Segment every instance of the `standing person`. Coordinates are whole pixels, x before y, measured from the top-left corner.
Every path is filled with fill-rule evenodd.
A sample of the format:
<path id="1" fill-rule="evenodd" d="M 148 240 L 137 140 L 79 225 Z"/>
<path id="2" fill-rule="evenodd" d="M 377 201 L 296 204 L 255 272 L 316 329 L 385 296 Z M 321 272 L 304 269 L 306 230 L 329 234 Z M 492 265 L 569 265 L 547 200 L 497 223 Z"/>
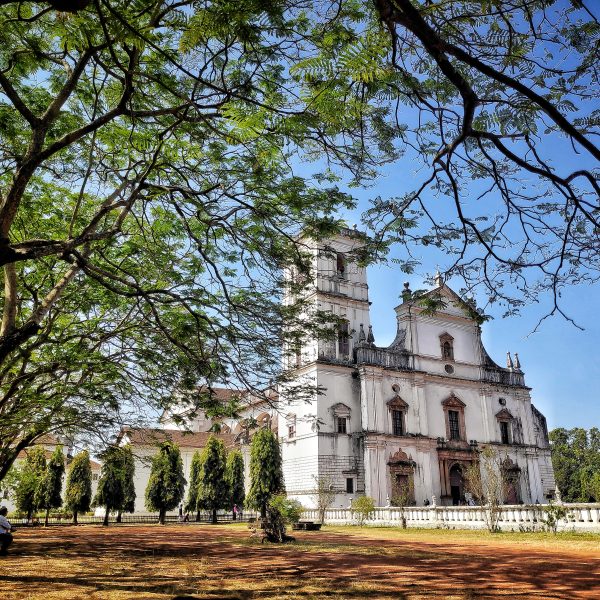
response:
<path id="1" fill-rule="evenodd" d="M 239 510 L 237 504 L 234 504 L 233 507 L 234 520 L 237 520 L 239 512 Z"/>
<path id="2" fill-rule="evenodd" d="M 6 517 L 8 510 L 5 506 L 0 508 L 0 555 L 6 555 L 8 547 L 10 546 L 13 540 L 11 533 L 15 529 L 11 524 Z"/>

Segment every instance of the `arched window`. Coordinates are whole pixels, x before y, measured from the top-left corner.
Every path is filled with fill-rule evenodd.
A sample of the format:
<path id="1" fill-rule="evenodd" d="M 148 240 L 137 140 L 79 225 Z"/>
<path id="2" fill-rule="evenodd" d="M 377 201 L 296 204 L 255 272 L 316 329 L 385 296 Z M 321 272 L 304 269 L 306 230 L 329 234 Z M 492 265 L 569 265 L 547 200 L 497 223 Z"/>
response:
<path id="1" fill-rule="evenodd" d="M 513 443 L 513 433 L 512 428 L 513 416 L 509 410 L 504 408 L 499 412 L 495 414 L 498 424 L 500 436 L 500 442 L 507 445 Z"/>

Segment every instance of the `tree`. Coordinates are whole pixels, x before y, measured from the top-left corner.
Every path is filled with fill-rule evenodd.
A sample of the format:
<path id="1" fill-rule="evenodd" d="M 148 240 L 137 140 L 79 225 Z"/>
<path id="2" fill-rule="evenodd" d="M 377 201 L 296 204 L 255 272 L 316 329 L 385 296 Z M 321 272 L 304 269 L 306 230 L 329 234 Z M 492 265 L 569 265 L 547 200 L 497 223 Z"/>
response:
<path id="1" fill-rule="evenodd" d="M 407 506 L 414 505 L 414 486 L 413 477 L 409 476 L 405 485 L 400 486 L 396 493 L 395 493 L 391 499 L 392 506 L 399 507 L 400 509 L 402 528 L 406 529 L 407 525 L 405 510 Z"/>
<path id="2" fill-rule="evenodd" d="M 241 508 L 244 506 L 245 498 L 245 471 L 244 462 L 242 454 L 239 450 L 233 450 L 228 453 L 227 457 L 226 476 L 229 494 L 229 505 Z M 233 510 L 233 519 L 236 520 L 238 514 Z"/>
<path id="3" fill-rule="evenodd" d="M 356 85 L 372 98 L 389 98 L 390 118 L 395 119 L 398 139 L 405 160 L 415 159 L 424 167 L 412 186 L 398 198 L 376 201 L 370 213 L 370 222 L 389 243 L 399 242 L 409 250 L 402 264 L 407 271 L 414 269 L 417 253 L 433 248 L 446 255 L 445 274 L 462 276 L 469 290 L 479 286 L 488 304 L 503 303 L 508 315 L 548 291 L 552 302 L 550 314 L 561 313 L 560 290 L 567 284 L 596 282 L 600 274 L 600 248 L 597 244 L 600 146 L 596 142 L 600 120 L 597 104 L 596 48 L 600 34 L 597 7 L 586 0 L 561 1 L 496 0 L 492 2 L 408 0 L 373 0 L 373 7 L 387 32 L 382 34 L 377 23 L 372 21 L 359 41 L 347 77 L 360 72 Z M 332 50 L 326 58 L 310 64 L 312 77 L 322 81 L 324 72 L 338 72 L 345 59 Z"/>
<path id="4" fill-rule="evenodd" d="M 15 490 L 15 497 L 17 510 L 26 513 L 29 522 L 38 507 L 36 503 L 36 491 L 46 471 L 46 459 L 44 447 L 36 446 L 26 452 L 26 456 L 23 465 L 20 469 L 18 476 L 18 484 Z"/>
<path id="5" fill-rule="evenodd" d="M 588 431 L 581 428 L 575 428 L 568 430 L 560 427 L 551 431 L 549 435 L 556 484 L 560 492 L 562 500 L 566 502 L 577 502 L 600 501 L 600 490 L 597 485 L 600 477 L 600 431 L 596 428 L 592 428 Z"/>
<path id="6" fill-rule="evenodd" d="M 126 497 L 126 479 L 124 453 L 122 448 L 117 446 L 110 446 L 102 455 L 102 467 L 97 490 L 93 502 L 93 506 L 105 506 L 105 512 L 103 525 L 108 526 L 110 512 L 121 510 L 125 503 Z"/>
<path id="7" fill-rule="evenodd" d="M 45 526 L 48 526 L 49 513 L 52 508 L 59 508 L 62 504 L 62 499 L 61 495 L 62 489 L 62 482 L 65 469 L 65 463 L 62 445 L 57 445 L 46 466 L 45 472 L 39 482 L 35 493 L 35 497 L 34 501 L 37 508 L 45 509 Z"/>
<path id="8" fill-rule="evenodd" d="M 121 447 L 123 466 L 123 475 L 124 479 L 123 486 L 123 492 L 124 496 L 123 501 L 123 505 L 119 509 L 117 513 L 117 522 L 121 522 L 122 516 L 122 512 L 133 513 L 135 512 L 135 505 L 136 495 L 134 478 L 135 480 L 135 459 L 130 445 L 125 446 Z"/>
<path id="9" fill-rule="evenodd" d="M 159 523 L 164 526 L 166 511 L 175 509 L 182 500 L 186 481 L 183 474 L 183 465 L 178 445 L 167 441 L 160 444 L 157 455 L 153 456 L 150 476 L 145 494 L 147 510 L 159 511 Z"/>
<path id="10" fill-rule="evenodd" d="M 190 478 L 187 498 L 185 506 L 186 512 L 196 512 L 196 521 L 200 521 L 200 509 L 198 503 L 198 496 L 201 468 L 202 470 L 202 458 L 200 453 L 197 449 L 194 453 L 191 463 L 190 470 Z"/>
<path id="11" fill-rule="evenodd" d="M 89 431 L 102 437 L 127 419 L 144 418 L 144 407 L 161 408 L 179 392 L 233 383 L 260 393 L 270 380 L 285 381 L 277 355 L 282 342 L 310 334 L 311 325 L 296 306 L 281 307 L 281 270 L 292 266 L 308 274 L 309 262 L 296 234 L 328 234 L 340 228 L 333 216 L 337 207 L 350 207 L 354 201 L 335 187 L 336 177 L 329 168 L 312 180 L 295 175 L 292 166 L 300 152 L 308 159 L 319 156 L 348 168 L 358 180 L 393 150 L 377 107 L 367 110 L 359 93 L 312 96 L 313 81 L 290 76 L 294 65 L 319 51 L 326 30 L 340 51 L 353 47 L 351 29 L 361 30 L 363 14 L 354 6 L 339 11 L 337 3 L 309 5 L 295 0 L 248 4 L 240 11 L 237 4 L 157 1 L 152 3 L 111 0 L 70 4 L 67 14 L 56 9 L 67 4 L 56 0 L 46 3 L 3 2 L 0 20 L 0 110 L 0 262 L 4 279 L 0 333 L 0 481 L 18 454 L 47 431 Z M 206 409 L 218 417 L 223 409 L 206 393 L 183 395 L 192 410 Z M 313 23 L 306 15 L 312 12 L 323 19 Z"/>
<path id="12" fill-rule="evenodd" d="M 471 463 L 466 469 L 464 475 L 465 490 L 472 495 L 477 502 L 484 508 L 483 513 L 486 525 L 491 534 L 499 531 L 498 523 L 501 512 L 501 507 L 507 497 L 508 489 L 508 481 L 498 452 L 490 446 L 485 446 L 479 453 L 479 461 Z"/>
<path id="13" fill-rule="evenodd" d="M 359 496 L 352 501 L 351 506 L 351 510 L 355 515 L 359 526 L 363 526 L 366 520 L 370 518 L 375 509 L 375 504 L 373 498 L 366 496 Z"/>
<path id="14" fill-rule="evenodd" d="M 274 433 L 269 428 L 263 428 L 256 432 L 252 439 L 250 455 L 250 488 L 247 500 L 248 505 L 260 510 L 262 519 L 267 516 L 267 507 L 270 500 L 273 495 L 285 492 L 280 445 Z"/>
<path id="15" fill-rule="evenodd" d="M 267 517 L 263 521 L 263 528 L 265 537 L 271 542 L 276 543 L 281 543 L 294 541 L 294 538 L 286 534 L 287 525 L 297 523 L 300 519 L 304 509 L 299 501 L 295 499 L 290 499 L 284 494 L 277 494 L 272 497 L 269 502 L 267 508 Z"/>
<path id="16" fill-rule="evenodd" d="M 316 485 L 312 495 L 316 505 L 319 515 L 319 521 L 323 524 L 325 524 L 325 517 L 327 509 L 334 503 L 336 494 L 332 478 L 328 476 L 313 476 Z"/>
<path id="17" fill-rule="evenodd" d="M 227 460 L 225 448 L 223 441 L 212 434 L 208 439 L 201 456 L 201 466 L 198 484 L 197 507 L 212 511 L 212 523 L 217 524 L 217 510 L 228 506 L 229 498 L 229 488 L 226 476 L 226 468 Z"/>
<path id="18" fill-rule="evenodd" d="M 89 511 L 92 499 L 92 476 L 90 459 L 88 450 L 83 450 L 74 457 L 69 467 L 66 484 L 65 499 L 65 507 L 73 513 L 73 524 L 78 525 L 78 513 Z"/>

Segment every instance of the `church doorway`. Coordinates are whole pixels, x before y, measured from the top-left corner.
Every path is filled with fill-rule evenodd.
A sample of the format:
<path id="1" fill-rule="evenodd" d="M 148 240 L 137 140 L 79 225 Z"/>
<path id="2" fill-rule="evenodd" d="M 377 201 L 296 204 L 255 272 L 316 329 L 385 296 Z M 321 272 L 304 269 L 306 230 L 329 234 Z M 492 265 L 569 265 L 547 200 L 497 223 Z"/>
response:
<path id="1" fill-rule="evenodd" d="M 463 490 L 464 484 L 462 470 L 459 464 L 454 464 L 451 468 L 449 473 L 451 498 L 452 500 L 452 505 L 459 505 L 464 495 Z"/>

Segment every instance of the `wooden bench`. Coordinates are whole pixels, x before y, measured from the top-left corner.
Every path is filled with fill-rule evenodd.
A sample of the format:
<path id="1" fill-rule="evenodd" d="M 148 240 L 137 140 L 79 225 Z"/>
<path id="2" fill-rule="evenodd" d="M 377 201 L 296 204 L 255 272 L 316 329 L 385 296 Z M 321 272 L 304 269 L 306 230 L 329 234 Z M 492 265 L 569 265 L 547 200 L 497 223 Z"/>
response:
<path id="1" fill-rule="evenodd" d="M 321 529 L 322 524 L 311 521 L 300 521 L 297 523 L 293 524 L 293 530 L 317 531 Z"/>

